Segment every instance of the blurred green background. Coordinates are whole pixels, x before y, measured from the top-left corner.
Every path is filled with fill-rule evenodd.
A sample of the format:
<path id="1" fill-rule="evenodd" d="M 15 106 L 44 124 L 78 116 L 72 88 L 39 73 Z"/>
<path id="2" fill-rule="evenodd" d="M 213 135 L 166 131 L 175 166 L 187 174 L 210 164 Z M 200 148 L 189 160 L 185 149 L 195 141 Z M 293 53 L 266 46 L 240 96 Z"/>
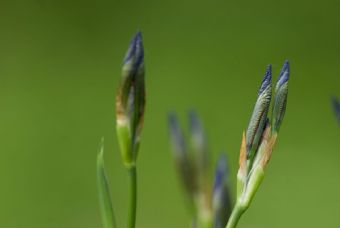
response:
<path id="1" fill-rule="evenodd" d="M 251 206 L 238 225 L 243 228 L 270 227 L 339 227 L 340 193 L 340 128 L 333 115 L 330 104 L 330 95 L 340 95 L 340 68 L 339 64 L 340 42 L 340 3 L 335 0 L 313 1 L 223 1 L 219 0 L 205 1 L 172 1 L 64 0 L 1 0 L 0 5 L 0 172 L 0 228 L 71 228 L 78 227 L 87 228 L 100 227 L 100 221 L 96 185 L 96 156 L 100 137 L 105 136 L 106 158 L 117 219 L 121 228 L 125 225 L 127 200 L 127 176 L 121 162 L 115 134 L 114 103 L 122 59 L 132 36 L 139 28 L 143 32 L 146 58 L 147 110 L 138 167 L 139 173 L 139 193 L 137 227 L 145 228 L 160 227 L 165 228 L 188 227 L 190 220 L 185 207 L 170 153 L 166 123 L 167 111 L 175 110 L 184 124 L 187 110 L 194 108 L 200 113 L 209 136 L 210 147 L 214 160 L 222 149 L 228 153 L 233 184 L 235 180 L 242 131 L 246 129 L 266 65 L 272 63 L 275 79 L 285 59 L 291 62 L 290 90 L 286 115 L 275 151 L 266 173 L 266 177 Z"/>

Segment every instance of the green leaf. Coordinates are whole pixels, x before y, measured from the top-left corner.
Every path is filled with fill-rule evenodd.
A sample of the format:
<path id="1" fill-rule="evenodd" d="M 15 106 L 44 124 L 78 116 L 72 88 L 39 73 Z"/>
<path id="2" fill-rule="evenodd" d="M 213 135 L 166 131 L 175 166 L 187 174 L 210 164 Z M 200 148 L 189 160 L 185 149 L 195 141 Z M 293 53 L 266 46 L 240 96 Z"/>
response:
<path id="1" fill-rule="evenodd" d="M 114 228 L 118 227 L 116 225 L 113 208 L 111 198 L 107 176 L 104 165 L 104 141 L 102 138 L 102 141 L 100 145 L 99 152 L 97 158 L 97 183 L 99 194 L 99 201 L 100 205 L 101 213 L 103 228 Z"/>

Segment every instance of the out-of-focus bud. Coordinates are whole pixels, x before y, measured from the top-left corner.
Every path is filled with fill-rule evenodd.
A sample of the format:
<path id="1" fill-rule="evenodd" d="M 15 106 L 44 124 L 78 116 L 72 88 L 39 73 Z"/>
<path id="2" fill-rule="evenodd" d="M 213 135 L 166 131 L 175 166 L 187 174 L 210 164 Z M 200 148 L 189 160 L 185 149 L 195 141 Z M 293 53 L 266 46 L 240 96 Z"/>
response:
<path id="1" fill-rule="evenodd" d="M 178 120 L 175 114 L 174 113 L 170 113 L 168 116 L 168 124 L 170 136 L 171 143 L 174 154 L 176 159 L 180 158 L 186 155 L 186 148 L 184 136 L 179 124 Z"/>
<path id="2" fill-rule="evenodd" d="M 275 90 L 275 96 L 272 115 L 272 127 L 273 133 L 277 134 L 280 128 L 285 113 L 287 100 L 288 90 L 288 83 L 290 71 L 289 61 L 285 61 L 277 82 Z"/>
<path id="3" fill-rule="evenodd" d="M 334 111 L 335 114 L 337 119 L 339 122 L 340 124 L 340 103 L 336 97 L 332 97 L 332 103 Z"/>
<path id="4" fill-rule="evenodd" d="M 190 139 L 192 152 L 193 164 L 196 180 L 197 188 L 197 192 L 195 200 L 197 210 L 199 227 L 208 227 L 205 225 L 211 224 L 213 218 L 212 209 L 211 184 L 211 180 L 209 174 L 209 170 L 210 166 L 209 159 L 207 142 L 206 135 L 202 123 L 199 118 L 196 112 L 192 111 L 188 113 L 189 127 Z"/>
<path id="5" fill-rule="evenodd" d="M 142 129 L 145 103 L 144 67 L 144 53 L 141 34 L 139 31 L 132 39 L 128 50 L 124 59 L 122 70 L 122 79 L 116 98 L 117 135 L 122 155 L 123 161 L 126 167 L 130 167 L 135 165 L 140 139 L 140 134 Z"/>
<path id="6" fill-rule="evenodd" d="M 192 162 L 189 157 L 186 146 L 184 136 L 179 124 L 177 117 L 173 114 L 169 114 L 168 119 L 168 124 L 173 154 L 177 171 L 183 186 L 191 203 L 193 203 L 194 198 L 193 198 L 196 193 L 197 189 L 196 180 L 196 176 L 194 172 Z"/>
<path id="7" fill-rule="evenodd" d="M 252 159 L 256 152 L 261 139 L 264 128 L 267 120 L 267 116 L 270 104 L 272 92 L 272 84 L 271 75 L 272 77 L 271 65 L 268 66 L 259 91 L 258 96 L 248 127 L 246 134 L 246 138 L 247 158 Z"/>
<path id="8" fill-rule="evenodd" d="M 191 139 L 191 145 L 194 153 L 193 155 L 195 158 L 196 166 L 196 170 L 199 176 L 200 180 L 204 182 L 204 181 L 207 177 L 209 166 L 209 160 L 206 135 L 204 131 L 203 126 L 196 112 L 192 111 L 188 114 L 189 123 L 189 127 Z"/>
<path id="9" fill-rule="evenodd" d="M 213 202 L 214 224 L 214 228 L 224 228 L 227 223 L 232 210 L 230 193 L 228 187 L 228 173 L 227 160 L 225 156 L 221 155 L 218 161 L 216 169 L 215 176 L 213 191 Z"/>

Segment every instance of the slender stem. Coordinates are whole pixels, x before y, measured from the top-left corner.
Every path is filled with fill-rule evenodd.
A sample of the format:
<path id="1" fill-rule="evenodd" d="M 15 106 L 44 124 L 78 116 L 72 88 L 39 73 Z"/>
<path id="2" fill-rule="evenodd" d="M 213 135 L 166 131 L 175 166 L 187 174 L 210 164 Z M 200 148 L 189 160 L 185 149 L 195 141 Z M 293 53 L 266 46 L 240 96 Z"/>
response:
<path id="1" fill-rule="evenodd" d="M 129 168 L 128 167 L 129 181 L 129 200 L 128 213 L 128 217 L 127 228 L 135 228 L 136 218 L 137 198 L 137 175 L 136 166 L 134 165 Z"/>
<path id="2" fill-rule="evenodd" d="M 228 223 L 226 227 L 227 228 L 236 228 L 237 225 L 242 215 L 245 211 L 245 209 L 243 209 L 240 205 L 236 204 L 228 221 Z"/>

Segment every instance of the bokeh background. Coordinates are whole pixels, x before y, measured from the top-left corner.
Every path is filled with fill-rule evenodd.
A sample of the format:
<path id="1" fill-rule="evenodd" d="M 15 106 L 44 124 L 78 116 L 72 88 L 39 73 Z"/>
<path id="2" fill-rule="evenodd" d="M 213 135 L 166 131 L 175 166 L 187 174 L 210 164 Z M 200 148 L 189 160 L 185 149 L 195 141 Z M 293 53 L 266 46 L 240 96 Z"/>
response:
<path id="1" fill-rule="evenodd" d="M 115 93 L 120 76 L 121 63 L 131 37 L 139 29 L 143 32 L 146 56 L 147 110 L 138 165 L 139 177 L 139 200 L 137 226 L 142 228 L 159 227 L 165 228 L 188 227 L 190 221 L 175 172 L 169 147 L 166 120 L 167 111 L 176 111 L 185 125 L 187 110 L 196 109 L 203 120 L 208 133 L 212 158 L 216 159 L 220 151 L 226 151 L 229 157 L 232 184 L 235 180 L 242 131 L 246 129 L 266 65 L 271 63 L 276 78 L 285 59 L 291 61 L 291 73 L 289 97 L 286 115 L 275 151 L 266 173 L 265 179 L 252 205 L 239 224 L 239 228 L 314 227 L 340 227 L 340 127 L 334 117 L 330 103 L 331 94 L 340 96 L 340 29 L 339 2 L 335 0 L 313 1 L 283 1 L 187 0 L 156 1 L 82 0 L 1 0 L 0 8 L 0 227 L 9 228 L 86 228 L 101 227 L 96 186 L 96 156 L 100 137 L 105 136 L 106 159 L 118 225 L 125 225 L 127 201 L 127 176 L 121 162 L 115 134 L 114 103 Z"/>

